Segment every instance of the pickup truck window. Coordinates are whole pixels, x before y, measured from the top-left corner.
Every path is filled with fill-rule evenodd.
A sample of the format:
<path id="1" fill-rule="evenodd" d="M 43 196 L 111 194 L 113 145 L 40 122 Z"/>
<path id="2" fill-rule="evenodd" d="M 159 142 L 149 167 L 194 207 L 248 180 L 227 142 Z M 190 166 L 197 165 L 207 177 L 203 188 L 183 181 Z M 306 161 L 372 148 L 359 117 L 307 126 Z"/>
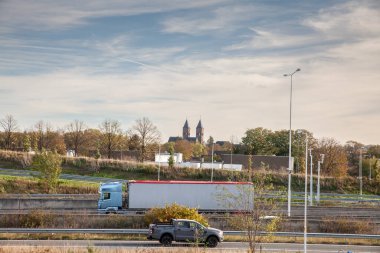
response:
<path id="1" fill-rule="evenodd" d="M 182 228 L 190 228 L 190 222 L 186 221 L 178 221 L 177 223 L 177 227 Z"/>
<path id="2" fill-rule="evenodd" d="M 203 230 L 204 230 L 204 228 L 201 224 L 194 222 L 190 222 L 190 228 L 194 229 Z"/>

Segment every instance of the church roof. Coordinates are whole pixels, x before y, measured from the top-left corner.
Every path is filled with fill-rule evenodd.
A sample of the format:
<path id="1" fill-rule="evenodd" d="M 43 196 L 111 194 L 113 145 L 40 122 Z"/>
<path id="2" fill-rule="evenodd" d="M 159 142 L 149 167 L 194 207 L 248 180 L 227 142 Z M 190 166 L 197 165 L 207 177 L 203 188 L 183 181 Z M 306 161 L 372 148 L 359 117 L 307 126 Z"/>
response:
<path id="1" fill-rule="evenodd" d="M 188 123 L 187 118 L 183 127 L 184 128 L 189 128 L 189 127 Z"/>
<path id="2" fill-rule="evenodd" d="M 199 128 L 203 128 L 201 121 L 200 119 L 199 122 L 196 128 L 198 129 Z"/>

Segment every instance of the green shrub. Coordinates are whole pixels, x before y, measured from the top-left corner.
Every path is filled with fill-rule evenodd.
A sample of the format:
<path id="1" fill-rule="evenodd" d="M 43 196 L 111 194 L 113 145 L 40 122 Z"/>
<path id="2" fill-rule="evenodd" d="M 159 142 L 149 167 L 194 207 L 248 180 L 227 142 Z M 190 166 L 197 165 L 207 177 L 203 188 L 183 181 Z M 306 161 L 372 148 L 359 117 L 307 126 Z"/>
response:
<path id="1" fill-rule="evenodd" d="M 171 220 L 172 219 L 188 219 L 197 221 L 202 224 L 208 227 L 208 223 L 206 218 L 200 214 L 198 213 L 196 208 L 191 208 L 173 203 L 175 204 L 167 205 L 163 208 L 153 208 L 151 209 L 145 214 L 144 219 L 147 225 L 148 224 L 155 222 L 167 222 Z"/>
<path id="2" fill-rule="evenodd" d="M 61 166 L 62 160 L 60 156 L 56 153 L 48 151 L 42 151 L 41 153 L 37 154 L 33 157 L 33 164 L 34 168 L 38 170 L 40 173 L 39 177 L 41 185 L 45 188 L 45 192 L 49 193 L 50 191 L 55 190 L 58 184 L 58 180 L 61 173 Z"/>

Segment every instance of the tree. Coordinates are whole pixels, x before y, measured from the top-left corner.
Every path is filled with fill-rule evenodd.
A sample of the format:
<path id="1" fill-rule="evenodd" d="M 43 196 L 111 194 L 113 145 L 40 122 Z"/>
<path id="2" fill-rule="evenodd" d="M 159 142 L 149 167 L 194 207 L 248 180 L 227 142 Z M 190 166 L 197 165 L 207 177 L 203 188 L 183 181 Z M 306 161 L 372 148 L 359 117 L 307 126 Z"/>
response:
<path id="1" fill-rule="evenodd" d="M 371 145 L 368 149 L 367 154 L 371 157 L 373 157 L 380 158 L 380 145 Z"/>
<path id="2" fill-rule="evenodd" d="M 172 142 L 170 142 L 169 145 L 168 149 L 169 151 L 170 156 L 168 160 L 168 162 L 169 168 L 173 168 L 174 166 L 174 156 L 173 158 L 174 152 L 174 146 Z"/>
<path id="3" fill-rule="evenodd" d="M 193 157 L 200 158 L 201 158 L 203 154 L 204 156 L 205 148 L 201 143 L 195 143 L 193 146 L 192 152 L 193 156 Z"/>
<path id="4" fill-rule="evenodd" d="M 106 119 L 108 120 L 105 120 L 101 123 L 100 128 L 102 135 L 102 142 L 101 142 L 107 154 L 108 159 L 110 159 L 112 154 L 112 152 L 119 144 L 121 137 L 121 126 L 118 120 L 112 120 Z"/>
<path id="5" fill-rule="evenodd" d="M 41 153 L 37 153 L 33 158 L 33 167 L 39 171 L 40 173 L 39 177 L 40 181 L 44 188 L 46 193 L 48 193 L 55 189 L 58 184 L 58 180 L 61 173 L 61 163 L 62 161 L 60 157 L 57 153 L 43 150 Z"/>
<path id="6" fill-rule="evenodd" d="M 254 178 L 254 186 L 244 185 L 238 185 L 238 192 L 231 192 L 227 191 L 218 197 L 223 204 L 234 210 L 238 210 L 231 218 L 231 224 L 235 229 L 246 231 L 247 240 L 249 244 L 249 252 L 254 252 L 257 245 L 263 242 L 264 238 L 259 236 L 261 231 L 270 233 L 276 231 L 280 221 L 280 217 L 269 217 L 267 216 L 273 214 L 278 207 L 279 202 L 278 202 L 277 198 L 269 198 L 266 196 L 269 191 L 273 191 L 274 187 L 271 183 L 270 177 L 262 174 L 256 174 Z"/>
<path id="7" fill-rule="evenodd" d="M 13 116 L 11 115 L 6 115 L 5 118 L 4 118 L 0 120 L 0 124 L 4 131 L 4 140 L 5 148 L 7 149 L 11 149 L 13 138 L 14 132 L 17 131 L 17 122 Z"/>
<path id="8" fill-rule="evenodd" d="M 193 144 L 186 140 L 179 140 L 175 142 L 175 151 L 178 153 L 182 153 L 183 155 L 183 159 L 186 161 L 190 160 L 192 156 L 193 148 Z"/>
<path id="9" fill-rule="evenodd" d="M 28 133 L 24 133 L 23 142 L 23 150 L 29 152 L 31 149 L 32 148 L 31 143 L 31 139 L 29 134 Z"/>
<path id="10" fill-rule="evenodd" d="M 261 127 L 259 127 L 254 129 L 250 129 L 245 132 L 246 136 L 242 138 L 242 141 L 246 148 L 246 150 L 251 150 L 253 156 L 254 155 L 273 155 L 275 150 L 274 147 L 271 142 L 271 134 L 272 134 L 271 130 L 265 129 Z"/>
<path id="11" fill-rule="evenodd" d="M 210 136 L 207 141 L 207 144 L 210 148 L 214 143 L 214 138 L 211 136 Z"/>
<path id="12" fill-rule="evenodd" d="M 68 132 L 65 134 L 65 138 L 67 146 L 73 149 L 75 153 L 75 156 L 78 156 L 79 152 L 79 148 L 83 145 L 86 139 L 85 140 L 84 132 L 86 129 L 86 127 L 83 121 L 75 120 L 72 122 L 66 127 Z"/>
<path id="13" fill-rule="evenodd" d="M 358 174 L 360 150 L 360 149 L 365 146 L 363 144 L 356 141 L 350 140 L 351 141 L 347 141 L 344 147 L 348 161 L 348 165 L 350 169 L 350 174 L 353 175 L 357 176 Z"/>
<path id="14" fill-rule="evenodd" d="M 139 138 L 140 161 L 143 162 L 147 157 L 148 148 L 153 146 L 153 145 L 158 143 L 160 138 L 160 133 L 157 128 L 148 118 L 144 117 L 141 119 L 136 120 L 135 124 L 130 131 L 131 131 L 132 135 L 136 134 Z"/>
<path id="15" fill-rule="evenodd" d="M 314 152 L 314 157 L 318 157 L 313 161 L 317 162 L 320 157 L 320 154 L 325 154 L 324 162 L 321 166 L 321 173 L 331 176 L 338 177 L 342 177 L 347 175 L 348 167 L 348 162 L 346 154 L 343 146 L 338 143 L 335 139 L 331 138 L 322 138 L 318 143 L 317 149 Z"/>

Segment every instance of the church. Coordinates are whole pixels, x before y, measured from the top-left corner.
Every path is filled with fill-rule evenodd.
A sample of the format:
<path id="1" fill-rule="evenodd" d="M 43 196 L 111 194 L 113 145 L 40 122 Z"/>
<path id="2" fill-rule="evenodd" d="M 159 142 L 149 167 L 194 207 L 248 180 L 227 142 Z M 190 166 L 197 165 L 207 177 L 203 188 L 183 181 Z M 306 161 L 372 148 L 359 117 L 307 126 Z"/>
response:
<path id="1" fill-rule="evenodd" d="M 190 129 L 187 118 L 183 127 L 182 136 L 183 137 L 177 136 L 179 137 L 169 137 L 168 143 L 169 142 L 175 142 L 179 140 L 186 140 L 190 142 L 197 143 L 204 143 L 204 128 L 203 128 L 201 120 L 200 119 L 196 128 L 196 135 L 195 137 L 191 137 L 190 134 Z"/>

